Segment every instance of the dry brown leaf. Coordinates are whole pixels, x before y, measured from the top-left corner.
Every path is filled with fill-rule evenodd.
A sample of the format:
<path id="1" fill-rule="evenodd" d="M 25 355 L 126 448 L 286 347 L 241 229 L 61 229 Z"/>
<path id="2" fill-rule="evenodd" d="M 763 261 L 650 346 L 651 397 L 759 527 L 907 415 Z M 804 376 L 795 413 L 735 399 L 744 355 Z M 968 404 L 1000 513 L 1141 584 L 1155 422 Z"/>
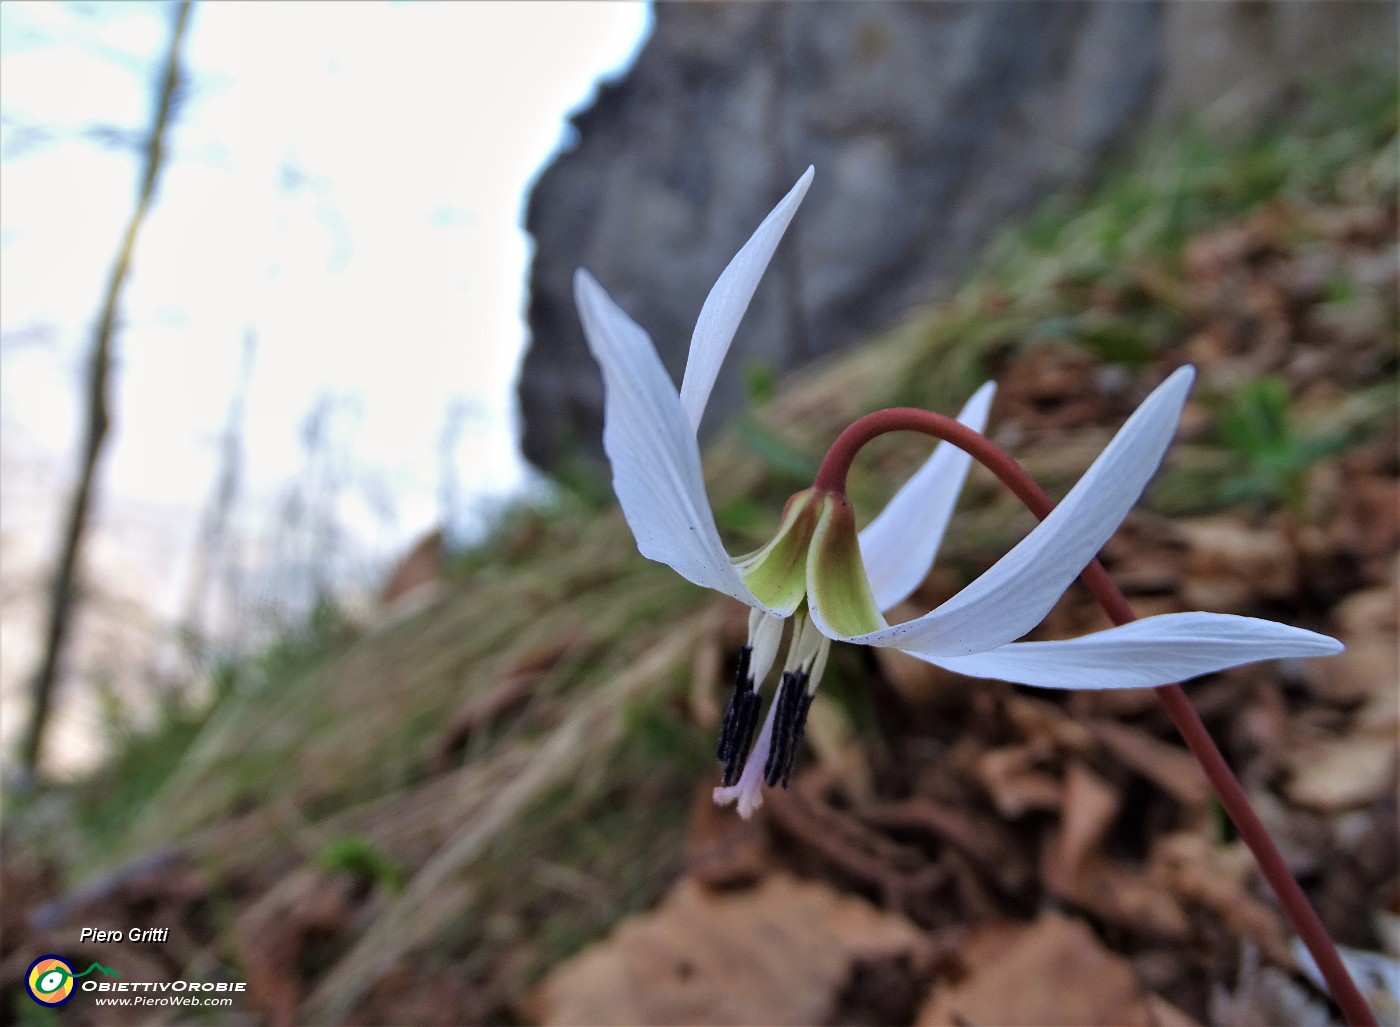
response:
<path id="1" fill-rule="evenodd" d="M 954 983 L 937 983 L 916 1022 L 917 1027 L 941 1027 L 945 1025 L 1117 1025 L 1133 1027 L 1164 1023 L 1187 1025 L 1194 1021 L 1166 1002 L 1144 993 L 1127 961 L 1105 949 L 1085 923 L 1049 911 L 1028 927 L 994 923 L 975 932 L 958 954 L 963 976 Z"/>
<path id="2" fill-rule="evenodd" d="M 1085 727 L 1074 720 L 1059 706 L 1048 702 L 1019 695 L 1013 695 L 1006 700 L 1005 707 L 1007 717 L 1028 742 L 1047 738 L 1056 747 L 1067 752 L 1081 754 L 1087 752 L 1092 747 L 1092 737 Z"/>
<path id="3" fill-rule="evenodd" d="M 285 878 L 242 915 L 236 923 L 237 944 L 248 976 L 250 999 L 273 1024 L 295 1024 L 306 987 L 301 968 L 306 955 L 315 945 L 344 934 L 351 928 L 355 917 L 352 882 L 311 869 L 305 868 Z"/>
<path id="4" fill-rule="evenodd" d="M 732 809 L 717 806 L 712 799 L 713 783 L 706 781 L 697 787 L 691 809 L 683 860 L 687 872 L 707 886 L 718 887 L 752 883 L 769 871 L 773 864 L 773 855 L 760 817 L 748 821 L 735 816 Z"/>
<path id="5" fill-rule="evenodd" d="M 1138 936 L 1166 940 L 1182 940 L 1190 934 L 1190 925 L 1183 909 L 1162 883 L 1108 859 L 1098 848 L 1119 807 L 1120 796 L 1116 789 L 1077 762 L 1067 772 L 1063 818 L 1059 830 L 1048 837 L 1042 850 L 1041 869 L 1046 888 L 1106 921 Z"/>
<path id="6" fill-rule="evenodd" d="M 1109 397 L 1099 385 L 1099 365 L 1091 354 L 1077 347 L 1049 344 L 1029 349 L 1000 376 L 995 418 L 1002 441 L 1014 444 L 1018 436 L 1027 435 L 1038 438 L 1054 437 L 1084 427 L 1107 423 L 1120 412 L 1118 397 Z"/>
<path id="7" fill-rule="evenodd" d="M 1340 738 L 1305 741 L 1290 748 L 1287 757 L 1292 773 L 1285 790 L 1290 800 L 1299 805 L 1327 812 L 1336 812 L 1368 805 L 1394 792 L 1396 771 L 1396 739 L 1393 730 L 1369 733 L 1356 732 Z"/>
<path id="8" fill-rule="evenodd" d="M 1180 589 L 1181 599 L 1187 608 L 1230 613 L 1247 613 L 1256 608 L 1260 599 L 1283 598 L 1290 594 L 1296 580 L 1296 558 L 1286 538 L 1276 525 L 1251 526 L 1234 514 L 1179 522 L 1177 528 L 1187 545 Z"/>
<path id="9" fill-rule="evenodd" d="M 1094 720 L 1085 725 L 1092 735 L 1118 760 L 1153 781 L 1187 807 L 1195 808 L 1205 802 L 1210 794 L 1210 785 L 1199 765 L 1190 754 L 1179 746 L 1156 739 L 1140 729 L 1114 721 Z"/>
<path id="10" fill-rule="evenodd" d="M 1354 702 L 1375 703 L 1366 714 L 1380 713 L 1382 722 L 1394 722 L 1397 706 L 1395 692 L 1400 676 L 1400 655 L 1397 651 L 1397 594 L 1390 585 L 1365 590 L 1349 597 L 1334 608 L 1333 615 L 1337 636 L 1348 646 L 1345 651 L 1328 659 L 1306 661 L 1304 678 L 1313 693 L 1326 701 L 1344 704 Z"/>
<path id="11" fill-rule="evenodd" d="M 1146 998 L 1146 1004 L 1148 1012 L 1148 1022 L 1154 1027 L 1200 1027 L 1197 1021 L 1192 1018 L 1179 1008 L 1157 994 L 1148 994 Z"/>
<path id="12" fill-rule="evenodd" d="M 1206 907 L 1238 937 L 1251 939 L 1270 962 L 1288 967 L 1293 963 L 1288 946 L 1289 933 L 1277 910 L 1250 895 L 1249 884 L 1258 866 L 1243 844 L 1223 848 L 1215 846 L 1204 836 L 1182 832 L 1162 838 L 1154 845 L 1152 855 L 1153 874 L 1166 882 L 1173 892 L 1185 901 Z"/>
<path id="13" fill-rule="evenodd" d="M 1135 606 L 1143 599 L 1165 596 L 1174 592 L 1180 579 L 1186 544 L 1172 521 L 1143 510 L 1135 510 L 1123 523 L 1101 552 L 1100 558 L 1124 593 L 1134 597 Z"/>
<path id="14" fill-rule="evenodd" d="M 1017 745 L 988 750 L 975 761 L 975 774 L 1004 817 L 1015 818 L 1030 810 L 1058 810 L 1063 800 L 1063 786 L 1058 778 L 1036 767 L 1043 758 L 1042 746 Z"/>
<path id="15" fill-rule="evenodd" d="M 1070 763 L 1067 774 L 1061 826 L 1058 836 L 1057 863 L 1061 873 L 1072 879 L 1077 878 L 1089 854 L 1097 848 L 1119 808 L 1120 798 L 1118 790 L 1078 762 Z"/>
<path id="16" fill-rule="evenodd" d="M 1394 552 L 1400 537 L 1400 480 L 1382 475 L 1347 476 L 1339 495 L 1341 508 L 1328 532 L 1335 545 L 1362 557 L 1369 569 L 1382 569 Z"/>
<path id="17" fill-rule="evenodd" d="M 976 865 L 985 876 L 995 881 L 1007 892 L 1015 893 L 1023 890 L 1032 878 L 1032 869 L 1021 842 L 998 821 L 968 810 L 941 805 L 927 797 L 915 796 L 910 799 L 865 806 L 856 812 L 865 823 L 902 835 L 911 832 L 932 837 L 949 843 Z"/>
<path id="18" fill-rule="evenodd" d="M 770 789 L 764 811 L 784 845 L 793 844 L 838 880 L 859 882 L 879 895 L 885 908 L 906 912 L 925 904 L 947 880 L 949 871 L 942 861 L 933 861 L 919 847 L 901 842 L 866 824 L 861 818 L 844 808 L 845 799 L 840 786 L 823 767 L 813 767 L 799 776 L 792 789 Z M 958 855 L 954 852 L 947 852 L 944 859 Z"/>
<path id="19" fill-rule="evenodd" d="M 902 959 L 918 966 L 925 962 L 927 944 L 922 933 L 904 918 L 877 910 L 862 900 L 838 893 L 825 885 L 774 874 L 750 892 L 712 893 L 690 880 L 680 882 L 655 910 L 624 922 L 611 936 L 557 967 L 537 988 L 527 1003 L 526 1015 L 542 1024 L 815 1024 L 829 1021 L 844 989 L 858 968 Z"/>
<path id="20" fill-rule="evenodd" d="M 1153 690 L 1144 688 L 1116 689 L 1071 692 L 1068 697 L 1067 709 L 1078 721 L 1094 718 L 1118 718 L 1135 717 L 1159 708 L 1159 700 Z M 1134 599 L 1133 606 L 1139 616 L 1146 616 L 1146 605 Z M 1156 612 L 1175 612 L 1168 609 L 1161 609 Z"/>
<path id="21" fill-rule="evenodd" d="M 457 966 L 444 971 L 435 964 L 430 984 L 425 984 L 423 971 L 410 964 L 396 963 L 384 973 L 348 1022 L 355 1025 L 412 1024 L 416 1027 L 459 1027 L 464 1024 L 488 1024 L 500 1021 L 492 986 L 474 981 Z"/>

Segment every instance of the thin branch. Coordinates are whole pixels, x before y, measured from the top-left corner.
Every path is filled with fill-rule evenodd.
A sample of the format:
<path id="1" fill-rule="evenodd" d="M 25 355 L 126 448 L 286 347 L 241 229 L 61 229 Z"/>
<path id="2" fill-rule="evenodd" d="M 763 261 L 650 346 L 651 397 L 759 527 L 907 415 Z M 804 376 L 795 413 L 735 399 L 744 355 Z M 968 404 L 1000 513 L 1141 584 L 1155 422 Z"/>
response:
<path id="1" fill-rule="evenodd" d="M 155 195 L 158 178 L 163 163 L 165 135 L 180 84 L 179 56 L 191 8 L 191 0 L 183 0 L 176 9 L 152 126 L 145 150 L 146 159 L 138 199 L 112 266 L 88 361 L 86 425 L 78 480 L 70 500 L 58 558 L 50 590 L 48 618 L 41 663 L 33 679 L 30 716 L 20 746 L 21 774 L 31 782 L 37 773 L 54 692 L 76 604 L 76 578 L 92 504 L 97 470 L 111 423 L 109 396 L 113 341 L 119 302 L 128 274 L 138 235 Z"/>

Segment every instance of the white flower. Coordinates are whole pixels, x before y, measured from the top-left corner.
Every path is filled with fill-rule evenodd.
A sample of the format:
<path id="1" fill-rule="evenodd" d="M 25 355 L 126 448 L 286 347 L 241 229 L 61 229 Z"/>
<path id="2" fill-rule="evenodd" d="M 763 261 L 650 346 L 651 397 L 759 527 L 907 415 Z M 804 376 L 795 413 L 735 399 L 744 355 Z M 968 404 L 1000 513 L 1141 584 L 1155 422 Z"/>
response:
<path id="1" fill-rule="evenodd" d="M 642 555 L 670 566 L 690 581 L 735 597 L 755 610 L 718 753 L 726 768 L 715 801 L 737 801 L 746 817 L 761 803 L 760 784 L 786 783 L 831 640 L 890 647 L 962 674 L 1052 688 L 1099 689 L 1164 685 L 1259 659 L 1332 655 L 1342 646 L 1327 636 L 1254 618 L 1205 613 L 1166 614 L 1064 641 L 1016 642 L 1039 622 L 1108 540 L 1141 495 L 1165 454 L 1195 374 L 1191 367 L 1179 369 L 1147 398 L 1061 503 L 1006 556 L 947 602 L 917 619 L 891 625 L 881 615 L 911 594 L 929 573 L 972 458 L 945 442 L 859 535 L 845 496 L 812 488 L 791 498 L 775 540 L 754 554 L 733 560 L 723 548 L 704 485 L 696 431 L 725 354 L 763 272 L 813 177 L 810 167 L 729 264 L 705 301 L 695 328 L 681 390 L 676 391 L 647 334 L 622 311 L 586 271 L 577 271 L 574 290 L 588 344 L 602 370 L 605 388 L 604 447 L 612 467 L 614 488 Z M 782 679 L 753 751 L 749 751 L 759 703 L 757 691 L 776 661 L 785 617 L 795 619 Z M 988 382 L 967 403 L 958 419 L 978 432 L 984 428 L 994 389 Z"/>

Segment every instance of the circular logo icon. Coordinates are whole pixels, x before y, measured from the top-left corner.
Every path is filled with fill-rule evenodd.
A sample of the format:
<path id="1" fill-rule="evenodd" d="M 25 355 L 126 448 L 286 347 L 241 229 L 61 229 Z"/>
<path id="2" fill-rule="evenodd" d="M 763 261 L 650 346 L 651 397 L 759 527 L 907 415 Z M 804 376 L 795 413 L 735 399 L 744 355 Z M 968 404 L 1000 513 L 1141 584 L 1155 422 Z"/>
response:
<path id="1" fill-rule="evenodd" d="M 52 1007 L 64 1004 L 71 999 L 74 989 L 74 973 L 70 964 L 62 958 L 55 955 L 44 955 L 30 965 L 26 978 L 26 986 L 29 996 L 39 1004 Z"/>

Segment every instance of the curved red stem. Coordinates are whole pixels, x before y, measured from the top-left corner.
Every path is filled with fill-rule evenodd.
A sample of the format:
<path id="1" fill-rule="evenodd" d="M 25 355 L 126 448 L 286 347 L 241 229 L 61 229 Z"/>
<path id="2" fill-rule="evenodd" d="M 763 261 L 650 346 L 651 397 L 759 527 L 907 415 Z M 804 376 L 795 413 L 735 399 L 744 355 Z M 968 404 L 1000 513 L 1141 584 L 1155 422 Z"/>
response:
<path id="1" fill-rule="evenodd" d="M 1282 858 L 1229 766 L 1180 686 L 1172 683 L 1153 689 L 1219 796 L 1239 834 L 1251 850 L 1292 925 L 1312 955 L 1350 1027 L 1375 1027 L 1378 1021 L 1344 965 L 1329 934 Z M 1055 503 L 1017 462 L 983 435 L 947 416 L 913 408 L 891 408 L 863 416 L 842 432 L 823 459 L 813 487 L 844 493 L 849 467 L 859 449 L 876 436 L 895 431 L 913 431 L 939 438 L 964 450 L 993 472 L 1040 520 L 1053 510 Z M 1125 624 L 1136 619 L 1135 612 L 1097 558 L 1079 576 L 1115 624 Z"/>

